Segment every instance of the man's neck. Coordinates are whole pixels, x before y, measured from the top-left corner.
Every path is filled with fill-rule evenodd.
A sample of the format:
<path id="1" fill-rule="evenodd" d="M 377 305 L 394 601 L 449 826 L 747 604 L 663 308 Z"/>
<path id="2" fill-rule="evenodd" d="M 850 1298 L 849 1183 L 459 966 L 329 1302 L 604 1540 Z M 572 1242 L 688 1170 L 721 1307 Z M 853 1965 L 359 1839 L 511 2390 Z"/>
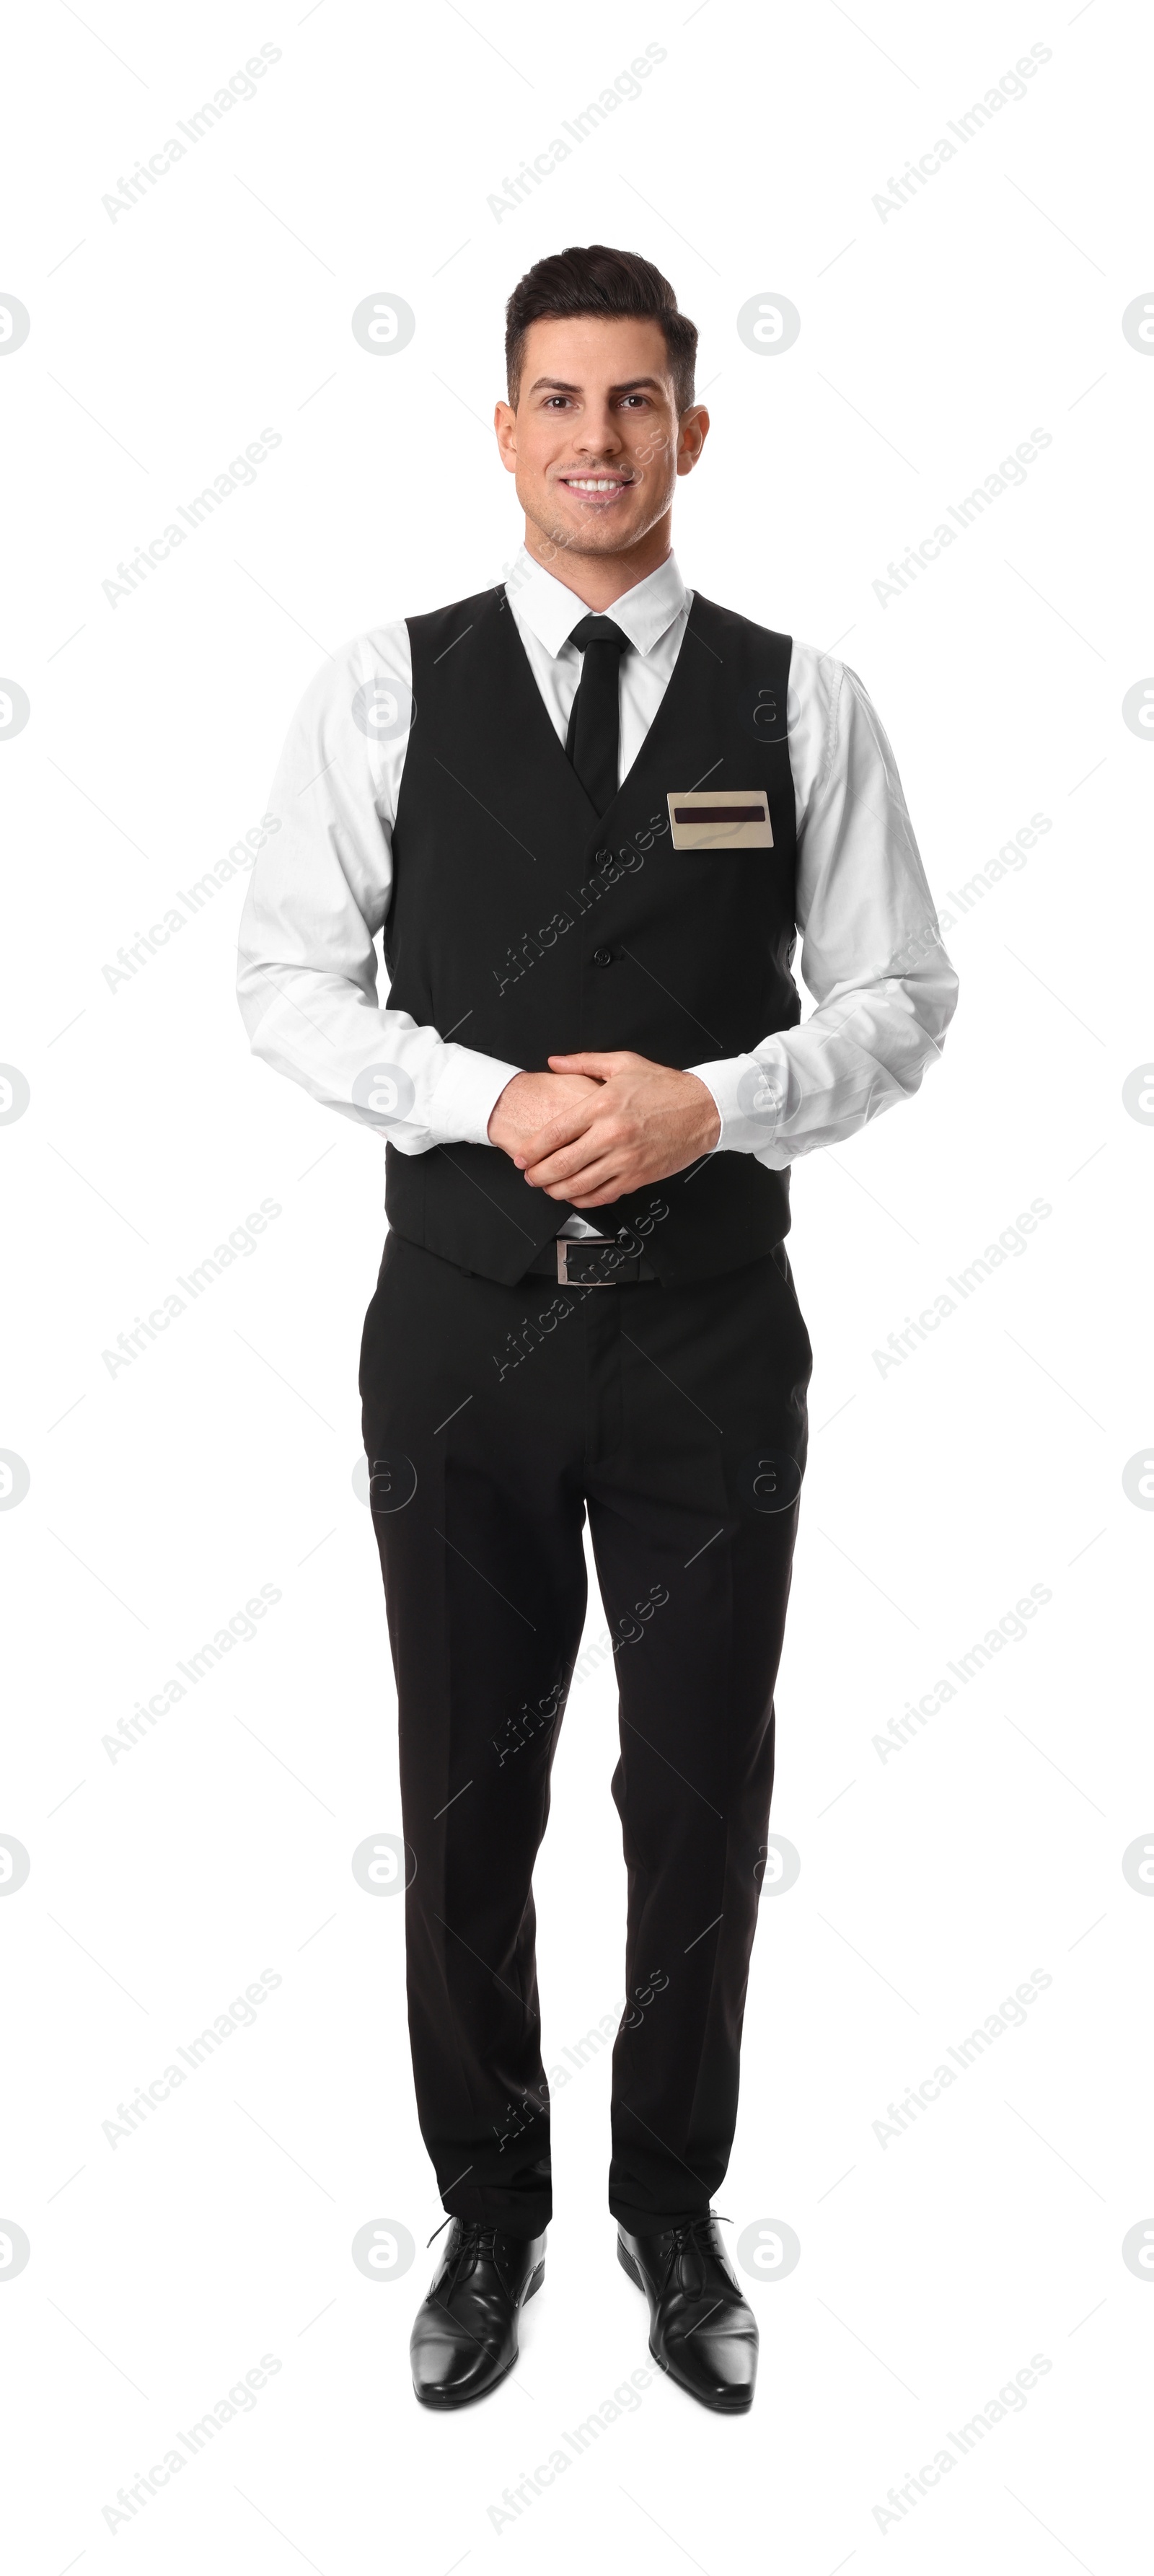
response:
<path id="1" fill-rule="evenodd" d="M 533 524 L 526 520 L 524 543 L 531 560 L 567 588 L 593 613 L 602 613 L 661 566 L 672 552 L 671 514 L 667 513 L 633 548 L 610 556 L 576 552 L 547 540 Z"/>

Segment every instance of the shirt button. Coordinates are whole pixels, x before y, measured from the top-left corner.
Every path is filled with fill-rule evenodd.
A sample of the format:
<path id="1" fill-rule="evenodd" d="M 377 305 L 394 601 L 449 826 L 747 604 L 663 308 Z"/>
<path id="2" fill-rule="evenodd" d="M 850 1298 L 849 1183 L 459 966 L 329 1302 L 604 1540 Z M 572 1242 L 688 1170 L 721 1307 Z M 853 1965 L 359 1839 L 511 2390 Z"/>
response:
<path id="1" fill-rule="evenodd" d="M 613 961 L 612 951 L 604 947 L 599 947 L 593 953 L 593 963 L 599 967 L 608 967 Z"/>

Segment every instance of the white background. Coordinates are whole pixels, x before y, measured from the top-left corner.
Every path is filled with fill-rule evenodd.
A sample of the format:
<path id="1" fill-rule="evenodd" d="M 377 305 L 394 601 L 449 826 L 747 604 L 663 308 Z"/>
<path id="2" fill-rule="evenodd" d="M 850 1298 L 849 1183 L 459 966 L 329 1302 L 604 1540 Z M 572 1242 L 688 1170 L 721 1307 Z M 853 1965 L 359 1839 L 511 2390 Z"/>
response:
<path id="1" fill-rule="evenodd" d="M 1123 2236 L 1154 2215 L 1146 2080 L 1154 1907 L 1122 1876 L 1122 1853 L 1154 1825 L 1137 1621 L 1154 1528 L 1121 1479 L 1154 1431 L 1146 1357 L 1150 1132 L 1121 1096 L 1149 1049 L 1148 738 L 1124 724 L 1122 697 L 1154 664 L 1137 533 L 1148 517 L 1151 362 L 1120 325 L 1154 277 L 1137 194 L 1148 142 L 1141 15 L 1120 7 L 702 6 L 520 12 L 327 0 L 180 11 L 52 0 L 8 32 L 6 277 L 32 328 L 4 363 L 10 568 L 0 658 L 32 713 L 1 749 L 9 882 L 2 1055 L 30 1084 L 29 1108 L 5 1127 L 7 1332 L 1 1445 L 28 1463 L 29 1493 L 0 1519 L 8 1585 L 8 1745 L 0 1827 L 31 1853 L 28 1882 L 1 1905 L 9 2078 L 0 2215 L 25 2230 L 31 2258 L 0 2278 L 13 2564 L 33 2576 L 106 2561 L 157 2571 L 521 2567 L 725 2570 L 763 2561 L 809 2576 L 887 2556 L 923 2570 L 1143 2565 L 1154 2282 L 1122 2261 Z M 890 732 L 940 908 L 1039 811 L 1052 826 L 946 933 L 963 991 L 943 1059 L 912 1104 L 795 1173 L 791 1257 L 815 1349 L 811 1447 L 779 1704 L 775 1827 L 802 1855 L 797 1885 L 764 1907 L 749 1993 L 740 2130 L 720 2205 L 742 2229 L 781 2219 L 802 2245 L 789 2278 L 753 2277 L 763 2356 L 753 2415 L 722 2422 L 657 2378 L 556 2483 L 496 2526 L 488 2510 L 646 2360 L 646 2322 L 606 2214 L 608 2049 L 555 2099 L 556 2219 L 517 2374 L 483 2407 L 438 2421 L 412 2402 L 406 2344 L 440 2210 L 414 2117 L 403 2003 L 402 1908 L 354 1882 L 353 1849 L 399 1824 L 392 1685 L 370 1516 L 355 1494 L 358 1338 L 383 1239 L 381 1147 L 250 1060 L 231 991 L 242 873 L 121 985 L 101 971 L 258 822 L 291 710 L 316 666 L 351 632 L 499 580 L 521 533 L 491 438 L 505 294 L 539 254 L 596 238 L 655 257 L 698 322 L 714 434 L 675 531 L 687 580 L 742 612 L 849 658 Z M 624 1914 L 610 1673 L 573 1690 L 538 1884 L 546 2065 L 619 2005 Z M 211 520 L 114 607 L 101 585 L 268 424 L 282 444 Z M 643 90 L 500 221 L 486 200 L 650 42 L 666 50 Z M 265 42 L 281 52 L 256 91 L 114 222 L 100 201 Z M 210 2063 L 116 2144 L 102 2125 L 266 1967 L 283 1982 Z M 884 605 L 872 584 L 1039 425 L 1053 443 L 950 550 Z M 266 1583 L 281 1593 L 259 1628 L 116 1761 L 101 1741 Z M 248 1253 L 114 1376 L 101 1355 L 267 1197 L 282 1211 Z M 873 2125 L 1036 1968 L 1052 1979 L 1025 2017 L 894 2140 Z M 268 2352 L 281 2370 L 168 2485 L 111 2532 L 101 2511 Z M 1035 43 L 1051 52 L 1034 79 L 897 212 L 872 202 Z M 873 1355 L 1037 1198 L 1052 1212 L 921 1346 L 883 1375 Z M 1037 1584 L 1053 1598 L 890 1759 L 873 1741 Z M 873 2510 L 1039 2353 L 1051 2369 L 885 2529 Z M 353 340 L 352 308 L 378 290 L 414 308 L 411 345 L 380 359 Z M 776 359 L 742 345 L 738 308 L 778 292 L 799 308 L 800 338 Z M 371 2220 L 405 2227 L 419 2251 L 404 2279 L 365 2278 L 349 2247 Z"/>

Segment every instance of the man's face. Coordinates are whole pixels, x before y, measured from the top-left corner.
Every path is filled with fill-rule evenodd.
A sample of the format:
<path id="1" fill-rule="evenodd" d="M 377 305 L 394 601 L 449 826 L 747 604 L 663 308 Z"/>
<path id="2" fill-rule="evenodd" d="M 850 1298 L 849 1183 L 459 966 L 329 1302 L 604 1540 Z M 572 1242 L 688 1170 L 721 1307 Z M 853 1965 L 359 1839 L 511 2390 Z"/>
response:
<path id="1" fill-rule="evenodd" d="M 677 476 L 692 470 L 708 428 L 708 414 L 697 405 L 678 418 L 664 334 L 653 320 L 581 318 L 536 321 L 528 330 L 517 409 L 498 402 L 494 419 L 500 451 L 529 523 L 549 545 L 580 555 L 612 556 L 637 545 L 669 510 Z"/>

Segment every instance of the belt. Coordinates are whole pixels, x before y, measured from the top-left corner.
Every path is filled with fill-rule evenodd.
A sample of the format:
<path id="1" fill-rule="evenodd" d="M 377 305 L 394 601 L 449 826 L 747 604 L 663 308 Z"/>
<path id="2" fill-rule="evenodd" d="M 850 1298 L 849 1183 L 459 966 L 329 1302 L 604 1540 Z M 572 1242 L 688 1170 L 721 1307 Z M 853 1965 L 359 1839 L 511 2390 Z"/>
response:
<path id="1" fill-rule="evenodd" d="M 541 1275 L 565 1285 L 578 1287 L 617 1286 L 655 1280 L 657 1275 L 643 1253 L 631 1253 L 624 1250 L 616 1237 L 590 1237 L 575 1239 L 559 1236 L 546 1244 L 530 1264 L 526 1275 Z"/>

